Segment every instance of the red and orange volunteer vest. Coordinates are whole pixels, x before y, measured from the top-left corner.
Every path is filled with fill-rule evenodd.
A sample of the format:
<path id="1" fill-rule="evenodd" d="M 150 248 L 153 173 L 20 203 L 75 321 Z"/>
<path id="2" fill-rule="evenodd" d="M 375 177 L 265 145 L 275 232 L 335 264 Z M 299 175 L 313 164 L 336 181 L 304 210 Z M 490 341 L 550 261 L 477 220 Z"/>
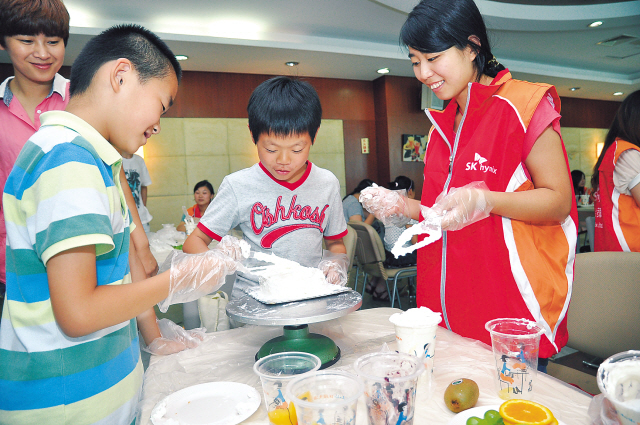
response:
<path id="1" fill-rule="evenodd" d="M 640 150 L 637 146 L 618 138 L 607 150 L 599 168 L 599 187 L 595 197 L 595 230 L 594 245 L 595 251 L 613 251 L 640 252 L 640 210 L 633 197 L 619 192 L 615 187 L 613 177 L 615 166 L 621 154 L 625 151 L 631 149 Z"/>
<path id="2" fill-rule="evenodd" d="M 442 325 L 461 335 L 491 344 L 489 332 L 485 330 L 485 322 L 495 318 L 526 318 L 536 322 L 545 330 L 540 345 L 539 357 L 548 358 L 562 348 L 567 342 L 566 316 L 571 292 L 577 233 L 577 212 L 574 198 L 570 215 L 561 223 L 534 223 L 518 221 L 495 215 L 457 231 L 444 232 L 442 239 L 418 251 L 418 269 L 417 304 L 444 313 Z M 522 162 L 523 143 L 526 129 L 540 101 L 548 101 L 560 112 L 560 100 L 553 86 L 514 80 L 506 69 L 499 74 L 490 85 L 469 84 L 467 105 L 456 135 L 453 130 L 458 105 L 453 99 L 444 111 L 425 111 L 433 124 L 426 152 L 422 204 L 431 207 L 441 191 L 483 180 L 492 191 L 514 192 L 534 189 Z M 568 160 L 565 151 L 565 160 L 569 174 Z"/>

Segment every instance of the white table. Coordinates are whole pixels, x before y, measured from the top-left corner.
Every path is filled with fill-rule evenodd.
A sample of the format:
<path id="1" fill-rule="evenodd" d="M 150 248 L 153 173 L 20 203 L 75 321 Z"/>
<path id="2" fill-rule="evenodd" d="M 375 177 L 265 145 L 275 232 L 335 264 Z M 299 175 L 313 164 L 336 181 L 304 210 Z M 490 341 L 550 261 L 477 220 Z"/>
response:
<path id="1" fill-rule="evenodd" d="M 150 413 L 155 404 L 171 393 L 196 384 L 217 381 L 233 381 L 254 386 L 262 396 L 260 380 L 253 372 L 254 356 L 264 342 L 282 333 L 282 327 L 248 326 L 241 328 L 209 334 L 198 348 L 163 357 L 153 356 L 145 375 L 141 413 L 141 425 L 150 424 Z M 454 380 L 463 377 L 475 380 L 480 387 L 480 397 L 477 406 L 499 405 L 502 401 L 497 397 L 494 386 L 495 361 L 490 347 L 477 341 L 461 337 L 443 328 L 438 328 L 434 365 L 434 384 L 430 394 L 426 386 L 418 386 L 414 424 L 447 424 L 454 414 L 447 409 L 443 400 L 444 389 Z M 334 320 L 310 325 L 310 331 L 323 334 L 333 339 L 341 349 L 342 357 L 331 369 L 339 369 L 353 372 L 352 365 L 357 358 L 364 354 L 381 350 L 385 345 L 392 350 L 396 346 L 393 326 L 388 320 L 390 315 L 401 310 L 388 308 L 378 308 L 358 311 Z M 548 375 L 540 373 L 537 377 L 534 400 L 548 406 L 558 419 L 569 425 L 581 425 L 589 423 L 587 412 L 591 397 L 585 393 Z M 269 425 L 264 403 L 244 424 Z M 364 400 L 360 397 L 356 425 L 366 425 L 368 421 Z"/>

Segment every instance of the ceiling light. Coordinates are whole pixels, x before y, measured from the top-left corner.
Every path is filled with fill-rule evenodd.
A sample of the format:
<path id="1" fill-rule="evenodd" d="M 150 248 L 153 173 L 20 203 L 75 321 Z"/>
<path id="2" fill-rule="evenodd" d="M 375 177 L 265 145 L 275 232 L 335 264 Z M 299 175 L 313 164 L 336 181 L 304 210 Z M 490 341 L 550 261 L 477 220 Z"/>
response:
<path id="1" fill-rule="evenodd" d="M 285 62 L 285 65 L 291 67 L 293 67 L 299 65 L 299 62 L 293 61 L 288 61 L 290 62 Z"/>
<path id="2" fill-rule="evenodd" d="M 623 92 L 614 92 L 613 95 L 616 96 L 620 96 L 624 94 Z"/>
<path id="3" fill-rule="evenodd" d="M 175 55 L 176 60 L 180 61 L 184 61 L 188 59 L 188 56 L 184 55 Z"/>
<path id="4" fill-rule="evenodd" d="M 382 74 L 387 74 L 391 71 L 390 70 L 389 68 L 382 68 L 377 70 L 377 73 Z"/>
<path id="5" fill-rule="evenodd" d="M 594 28 L 602 25 L 604 23 L 601 21 L 596 21 L 589 24 L 589 27 Z"/>
<path id="6" fill-rule="evenodd" d="M 580 89 L 582 87 L 572 87 L 568 90 L 572 91 L 576 91 Z"/>

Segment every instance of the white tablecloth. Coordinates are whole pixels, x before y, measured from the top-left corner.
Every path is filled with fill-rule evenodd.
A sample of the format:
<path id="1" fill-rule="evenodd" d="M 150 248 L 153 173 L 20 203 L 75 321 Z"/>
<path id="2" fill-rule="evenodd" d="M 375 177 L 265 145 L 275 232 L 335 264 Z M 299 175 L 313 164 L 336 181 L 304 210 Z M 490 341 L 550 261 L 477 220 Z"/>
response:
<path id="1" fill-rule="evenodd" d="M 263 343 L 282 334 L 282 327 L 247 326 L 242 328 L 208 334 L 204 342 L 197 348 L 165 357 L 153 356 L 145 375 L 141 413 L 141 425 L 150 424 L 150 413 L 155 404 L 171 393 L 196 384 L 217 381 L 232 381 L 252 385 L 262 395 L 260 380 L 253 372 L 254 356 Z M 476 406 L 500 405 L 502 400 L 497 397 L 494 385 L 495 362 L 491 349 L 483 343 L 463 337 L 439 327 L 437 335 L 434 364 L 434 384 L 430 393 L 426 386 L 418 386 L 414 424 L 447 424 L 455 415 L 446 408 L 443 399 L 444 390 L 453 380 L 464 377 L 472 379 L 480 386 L 480 397 Z M 388 321 L 390 315 L 401 310 L 388 308 L 378 308 L 358 311 L 344 317 L 327 322 L 310 325 L 311 332 L 320 333 L 331 337 L 341 349 L 342 357 L 332 368 L 353 372 L 352 364 L 362 355 L 387 348 L 395 349 L 395 337 L 393 325 Z M 591 399 L 589 395 L 565 383 L 545 374 L 538 373 L 533 400 L 548 406 L 558 419 L 568 425 L 589 424 L 587 410 Z M 269 425 L 264 403 L 244 424 Z M 362 396 L 359 400 L 356 425 L 367 425 L 366 408 Z"/>

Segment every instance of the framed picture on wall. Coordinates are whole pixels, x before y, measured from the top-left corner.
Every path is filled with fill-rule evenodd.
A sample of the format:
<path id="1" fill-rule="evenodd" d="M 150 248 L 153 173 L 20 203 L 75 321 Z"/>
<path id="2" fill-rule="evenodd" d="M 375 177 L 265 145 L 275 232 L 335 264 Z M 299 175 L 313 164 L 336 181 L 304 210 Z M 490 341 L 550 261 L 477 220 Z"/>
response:
<path id="1" fill-rule="evenodd" d="M 404 134 L 402 137 L 402 160 L 410 162 L 423 162 L 426 149 L 427 138 L 426 135 L 415 135 Z"/>

